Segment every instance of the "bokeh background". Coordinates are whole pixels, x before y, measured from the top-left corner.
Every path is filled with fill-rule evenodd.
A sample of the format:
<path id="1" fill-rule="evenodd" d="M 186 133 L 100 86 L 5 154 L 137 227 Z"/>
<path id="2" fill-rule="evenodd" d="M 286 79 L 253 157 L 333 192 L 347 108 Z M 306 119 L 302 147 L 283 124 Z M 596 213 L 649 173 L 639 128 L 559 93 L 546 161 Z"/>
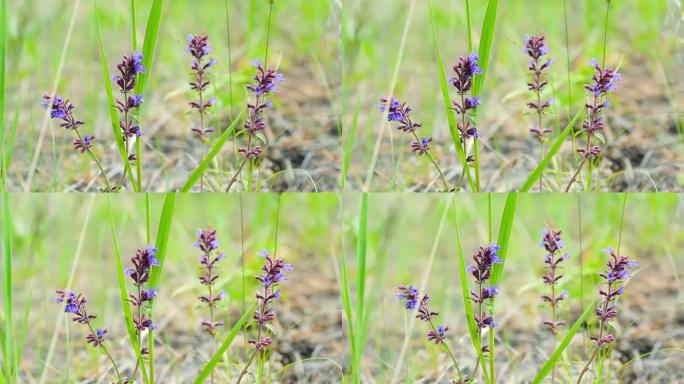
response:
<path id="1" fill-rule="evenodd" d="M 77 107 L 76 115 L 86 122 L 83 132 L 97 136 L 96 148 L 111 176 L 120 173 L 122 167 L 112 134 L 102 72 L 95 16 L 99 17 L 110 73 L 122 56 L 133 51 L 132 25 L 129 1 L 98 1 L 96 14 L 94 0 L 19 0 L 8 5 L 8 52 L 6 117 L 9 124 L 18 108 L 19 116 L 15 147 L 10 172 L 9 190 L 55 191 L 98 190 L 90 181 L 96 176 L 92 161 L 71 150 L 71 135 L 54 123 L 46 124 L 45 113 L 40 107 L 42 95 L 57 87 L 57 93 L 71 99 Z M 265 0 L 175 0 L 163 2 L 156 54 L 147 90 L 141 126 L 144 131 L 144 182 L 146 191 L 176 191 L 201 159 L 201 146 L 190 130 L 197 122 L 197 115 L 189 113 L 188 103 L 194 96 L 189 89 L 191 56 L 186 52 L 186 35 L 207 33 L 217 65 L 211 69 L 209 95 L 219 99 L 207 124 L 222 132 L 245 105 L 247 97 L 246 83 L 251 81 L 256 71 L 249 63 L 255 59 L 264 60 L 269 18 L 269 1 Z M 276 173 L 287 170 L 269 182 L 266 189 L 306 191 L 334 189 L 338 181 L 339 151 L 337 126 L 339 89 L 341 82 L 341 67 L 339 63 L 339 31 L 341 7 L 334 1 L 286 0 L 274 2 L 269 38 L 269 65 L 283 73 L 286 80 L 280 93 L 273 98 L 274 108 L 269 111 L 265 136 L 268 148 L 261 176 L 262 181 Z M 230 178 L 236 149 L 229 139 L 214 165 L 208 183 L 225 185 Z M 151 0 L 136 0 L 136 49 L 142 49 Z"/>
<path id="2" fill-rule="evenodd" d="M 419 134 L 432 137 L 435 154 L 451 182 L 455 184 L 462 169 L 447 126 L 429 10 L 431 3 L 434 24 L 447 77 L 453 76 L 452 67 L 459 57 L 468 54 L 465 1 L 437 0 L 345 0 L 343 30 L 345 127 L 353 126 L 354 112 L 358 111 L 355 135 L 345 132 L 344 145 L 353 148 L 349 173 L 350 188 L 364 188 L 370 191 L 437 190 L 441 184 L 431 164 L 410 152 L 411 137 L 384 124 L 377 99 L 391 94 L 413 107 L 412 119 L 423 124 Z M 523 53 L 524 35 L 546 34 L 553 65 L 550 70 L 548 96 L 557 99 L 546 119 L 547 125 L 555 130 L 552 140 L 585 103 L 583 84 L 588 83 L 592 72 L 589 61 L 603 56 L 606 0 L 517 0 L 499 2 L 489 69 L 482 91 L 482 104 L 478 110 L 483 191 L 506 191 L 518 189 L 539 160 L 539 143 L 528 133 L 535 120 L 525 105 L 531 96 L 527 88 L 527 56 Z M 681 191 L 683 187 L 684 148 L 682 124 L 684 49 L 682 34 L 684 15 L 681 0 L 612 0 L 607 27 L 606 65 L 618 69 L 624 75 L 618 91 L 611 96 L 601 169 L 602 190 L 624 191 Z M 568 139 L 547 169 L 546 190 L 556 191 L 565 186 L 574 168 L 572 140 Z M 487 1 L 471 1 L 473 45 L 477 52 Z M 450 86 L 452 98 L 457 93 Z"/>

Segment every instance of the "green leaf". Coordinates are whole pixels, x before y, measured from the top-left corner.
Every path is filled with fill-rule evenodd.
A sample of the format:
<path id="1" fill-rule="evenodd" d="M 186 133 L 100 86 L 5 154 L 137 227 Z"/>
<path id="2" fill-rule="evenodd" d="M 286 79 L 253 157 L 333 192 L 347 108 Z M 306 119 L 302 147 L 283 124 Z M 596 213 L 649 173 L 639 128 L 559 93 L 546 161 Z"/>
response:
<path id="1" fill-rule="evenodd" d="M 202 370 L 194 382 L 194 384 L 202 384 L 209 376 L 221 359 L 223 355 L 228 349 L 239 332 L 240 332 L 243 325 L 251 316 L 256 305 L 254 302 L 245 312 L 239 320 L 233 327 L 220 346 L 207 364 Z"/>
<path id="2" fill-rule="evenodd" d="M 488 69 L 489 65 L 489 60 L 495 32 L 498 4 L 498 0 L 489 0 L 488 3 L 482 28 L 480 41 L 478 51 L 479 59 L 479 65 L 482 70 L 482 74 L 475 77 L 473 84 L 473 96 L 479 96 L 481 92 Z"/>
<path id="3" fill-rule="evenodd" d="M 111 82 L 111 78 L 108 67 L 108 63 L 105 51 L 101 33 L 98 11 L 97 4 L 97 0 L 94 3 L 94 17 L 96 24 L 99 42 L 105 88 L 108 101 L 108 109 L 113 133 L 120 155 L 122 161 L 125 166 L 125 171 L 128 175 L 132 187 L 134 191 L 139 192 L 132 173 L 126 150 L 122 132 L 119 126 L 119 121 L 116 110 L 114 109 L 115 101 Z"/>
<path id="4" fill-rule="evenodd" d="M 236 127 L 246 112 L 246 108 L 243 108 L 242 110 L 227 129 L 223 133 L 216 141 L 207 155 L 192 173 L 189 178 L 179 191 L 182 192 L 189 192 L 197 181 L 201 178 L 202 174 L 206 171 L 214 157 L 218 154 L 226 141 L 233 133 Z"/>
<path id="5" fill-rule="evenodd" d="M 127 330 L 129 337 L 143 374 L 144 383 L 149 383 L 149 380 L 142 355 L 141 354 L 141 349 L 137 339 L 137 335 L 134 327 L 132 311 L 129 304 L 125 273 L 122 265 L 120 253 L 115 231 L 112 214 L 111 201 L 108 200 L 109 206 L 109 218 L 114 248 L 114 253 L 116 264 L 117 277 L 119 286 L 120 298 L 122 309 Z"/>
<path id="6" fill-rule="evenodd" d="M 2 161 L 3 182 L 5 183 L 3 186 L 6 191 L 6 183 L 8 175 L 8 171 L 12 158 L 14 147 L 14 143 L 16 135 L 20 114 L 23 104 L 23 98 L 20 96 L 17 108 L 14 117 L 13 122 L 10 128 L 9 137 L 5 139 L 6 142 L 3 147 L 0 148 L 4 148 L 4 157 Z"/>
<path id="7" fill-rule="evenodd" d="M 3 347 L 3 362 L 15 362 L 14 353 L 14 341 L 12 317 L 13 311 L 13 295 L 12 272 L 12 250 L 11 241 L 12 227 L 10 207 L 10 194 L 4 191 L 3 196 L 3 222 L 2 238 L 3 260 L 3 298 L 5 311 L 4 312 Z M 17 367 L 9 364 L 2 364 L 3 372 L 8 383 L 12 382 Z"/>
<path id="8" fill-rule="evenodd" d="M 430 21 L 431 23 L 437 63 L 440 75 L 440 84 L 444 102 L 444 108 L 454 146 L 456 149 L 462 165 L 466 165 L 466 156 L 462 146 L 460 136 L 457 127 L 457 123 L 451 109 L 451 99 L 449 95 L 448 84 L 439 47 L 437 35 L 434 23 L 431 2 L 429 6 L 430 14 Z M 463 166 L 469 184 L 472 190 L 476 189 L 468 166 Z"/>
<path id="9" fill-rule="evenodd" d="M 594 302 L 588 306 L 584 312 L 575 322 L 570 328 L 561 342 L 551 355 L 549 359 L 541 368 L 530 384 L 541 384 L 545 378 L 551 371 L 560 358 L 563 352 L 570 343 L 577 332 L 585 321 L 588 315 L 593 312 Z"/>
<path id="10" fill-rule="evenodd" d="M 540 163 L 530 175 L 526 181 L 520 189 L 520 192 L 528 192 L 535 184 L 540 177 L 552 158 L 558 151 L 568 135 L 572 132 L 575 125 L 583 111 L 579 111 L 568 124 L 556 139 Z"/>
<path id="11" fill-rule="evenodd" d="M 368 208 L 368 193 L 362 193 L 361 198 L 361 206 L 359 216 L 359 223 L 357 243 L 357 267 L 358 271 L 357 282 L 356 314 L 355 321 L 356 326 L 360 328 L 355 331 L 356 338 L 355 343 L 356 349 L 356 353 L 353 360 L 354 372 L 355 375 L 353 380 L 356 384 L 360 379 L 364 340 L 366 332 L 363 328 L 367 325 L 364 313 L 366 303 L 365 290 L 366 283 L 367 253 L 367 230 Z"/>

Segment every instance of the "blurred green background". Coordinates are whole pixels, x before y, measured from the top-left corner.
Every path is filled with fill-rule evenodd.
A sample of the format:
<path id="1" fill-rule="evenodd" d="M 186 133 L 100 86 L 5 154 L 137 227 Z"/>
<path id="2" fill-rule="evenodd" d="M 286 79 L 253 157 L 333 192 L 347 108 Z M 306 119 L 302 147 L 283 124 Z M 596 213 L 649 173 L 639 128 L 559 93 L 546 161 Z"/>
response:
<path id="1" fill-rule="evenodd" d="M 383 114 L 378 111 L 378 98 L 391 94 L 413 107 L 412 119 L 423 124 L 418 134 L 432 137 L 436 156 L 449 178 L 459 174 L 461 168 L 448 129 L 429 14 L 430 3 L 446 76 L 453 76 L 452 67 L 459 57 L 468 54 L 465 1 L 441 0 L 345 0 L 343 26 L 345 127 L 352 126 L 357 101 L 359 114 L 356 134 L 343 140 L 354 145 L 350 175 L 351 188 L 367 188 L 371 191 L 423 190 L 436 176 L 431 164 L 410 152 L 411 137 L 382 123 Z M 478 109 L 484 191 L 506 191 L 518 188 L 538 160 L 538 144 L 529 133 L 534 121 L 525 104 L 531 96 L 526 86 L 528 57 L 523 51 L 525 35 L 545 34 L 554 64 L 548 74 L 548 96 L 556 99 L 545 124 L 555 130 L 552 141 L 574 113 L 584 106 L 585 95 L 583 84 L 588 83 L 593 70 L 587 63 L 593 58 L 602 59 L 606 0 L 516 0 L 499 2 L 489 68 L 482 92 L 482 104 Z M 607 148 L 603 153 L 612 160 L 603 162 L 612 168 L 608 174 L 622 170 L 632 174 L 616 176 L 611 190 L 645 191 L 654 189 L 646 174 L 650 175 L 662 191 L 680 191 L 684 181 L 676 178 L 684 165 L 682 138 L 682 106 L 684 102 L 684 85 L 681 80 L 684 60 L 681 31 L 684 15 L 680 2 L 669 0 L 612 0 L 608 21 L 606 66 L 619 68 L 624 77 L 617 92 L 610 97 L 613 106 L 608 112 Z M 477 53 L 487 1 L 471 0 L 473 45 Z M 568 140 L 549 168 L 549 174 L 564 175 L 572 164 L 571 140 Z M 379 135 L 381 139 L 371 183 L 366 185 Z M 568 42 L 566 46 L 564 4 L 567 4 Z M 572 87 L 568 87 L 568 59 Z M 455 97 L 455 90 L 450 86 L 451 97 Z M 402 50 L 404 31 L 407 39 Z M 568 88 L 573 96 L 569 104 Z M 396 86 L 392 89 L 396 69 Z M 644 159 L 643 154 L 656 156 Z"/>

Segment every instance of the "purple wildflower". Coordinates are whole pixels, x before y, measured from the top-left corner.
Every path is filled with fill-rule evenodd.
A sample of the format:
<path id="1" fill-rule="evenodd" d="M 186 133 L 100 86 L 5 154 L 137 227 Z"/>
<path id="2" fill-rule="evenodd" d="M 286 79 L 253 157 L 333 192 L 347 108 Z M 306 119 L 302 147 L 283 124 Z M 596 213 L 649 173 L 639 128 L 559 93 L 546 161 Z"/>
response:
<path id="1" fill-rule="evenodd" d="M 114 107 L 122 114 L 119 124 L 124 142 L 128 142 L 129 138 L 142 136 L 142 132 L 139 127 L 135 122 L 135 115 L 134 110 L 138 108 L 143 102 L 143 96 L 132 94 L 136 85 L 138 75 L 147 71 L 142 63 L 143 55 L 136 52 L 129 56 L 125 55 L 117 66 L 118 74 L 113 76 L 113 80 L 118 87 L 122 97 L 116 99 Z M 136 158 L 127 153 L 129 161 L 133 162 Z M 126 151 L 128 152 L 127 146 Z"/>
<path id="2" fill-rule="evenodd" d="M 418 155 L 422 155 L 426 154 L 429 150 L 430 148 L 429 146 L 432 141 L 432 138 L 422 137 L 419 141 L 415 141 L 411 143 L 411 148 L 413 152 L 418 153 Z"/>
<path id="3" fill-rule="evenodd" d="M 190 102 L 189 105 L 199 113 L 200 119 L 199 127 L 192 128 L 192 130 L 203 143 L 206 139 L 206 135 L 214 131 L 213 128 L 204 126 L 204 115 L 207 109 L 214 105 L 215 99 L 211 98 L 205 101 L 205 91 L 210 83 L 207 74 L 208 69 L 216 64 L 216 60 L 207 57 L 211 51 L 208 41 L 208 37 L 205 33 L 201 35 L 189 35 L 187 50 L 194 59 L 191 64 L 191 69 L 194 75 L 194 79 L 190 84 L 192 90 L 197 92 L 198 100 Z"/>
<path id="4" fill-rule="evenodd" d="M 593 136 L 605 127 L 605 122 L 602 114 L 603 110 L 609 106 L 609 102 L 606 98 L 609 92 L 617 90 L 615 84 L 622 79 L 621 75 L 611 68 L 602 68 L 594 59 L 589 63 L 596 70 L 592 76 L 592 83 L 584 86 L 589 93 L 590 101 L 586 103 L 587 115 L 582 127 L 587 135 L 587 144 L 585 148 L 578 149 L 577 151 L 585 160 L 590 160 L 598 158 L 601 152 L 600 147 L 591 145 Z"/>
<path id="5" fill-rule="evenodd" d="M 438 344 L 443 343 L 447 336 L 448 331 L 448 327 L 441 325 L 439 325 L 435 331 L 428 331 L 427 336 L 428 340 L 432 341 L 436 344 Z"/>
<path id="6" fill-rule="evenodd" d="M 478 327 L 479 337 L 482 344 L 482 350 L 483 353 L 489 350 L 489 346 L 483 344 L 482 333 L 482 329 L 488 327 L 493 328 L 497 326 L 492 315 L 487 313 L 485 309 L 487 304 L 492 302 L 494 297 L 500 292 L 497 286 L 487 286 L 492 275 L 493 265 L 502 263 L 498 253 L 501 247 L 493 243 L 486 246 L 482 246 L 477 250 L 473 256 L 474 265 L 467 267 L 467 271 L 473 276 L 477 286 L 477 291 L 470 291 L 470 297 L 471 301 L 477 304 L 477 311 L 474 315 L 474 319 Z"/>
<path id="7" fill-rule="evenodd" d="M 475 54 L 471 54 L 465 57 L 460 57 L 453 69 L 456 75 L 449 79 L 449 83 L 456 88 L 460 100 L 452 100 L 453 108 L 456 112 L 458 116 L 457 127 L 463 147 L 463 151 L 466 155 L 466 161 L 470 162 L 474 161 L 473 157 L 467 154 L 467 147 L 466 143 L 468 139 L 480 137 L 476 127 L 471 121 L 468 114 L 480 105 L 480 98 L 467 96 L 472 89 L 474 76 L 482 74 L 482 70 L 479 66 L 479 56 Z"/>
<path id="8" fill-rule="evenodd" d="M 563 261 L 569 258 L 568 254 L 563 252 L 563 248 L 564 244 L 561 238 L 561 231 L 556 231 L 552 229 L 544 229 L 542 232 L 542 239 L 540 246 L 545 249 L 546 253 L 544 259 L 544 263 L 548 266 L 548 270 L 543 277 L 544 284 L 549 285 L 552 293 L 543 295 L 541 298 L 546 302 L 550 304 L 552 311 L 552 319 L 542 321 L 554 335 L 558 333 L 559 327 L 566 324 L 566 321 L 556 319 L 558 304 L 569 296 L 566 291 L 558 295 L 557 290 L 558 281 L 561 279 L 562 275 L 557 274 L 559 265 Z"/>
<path id="9" fill-rule="evenodd" d="M 201 284 L 206 286 L 208 291 L 206 295 L 199 296 L 200 301 L 206 304 L 209 309 L 210 319 L 202 321 L 201 324 L 212 337 L 216 336 L 218 328 L 224 325 L 223 320 L 215 321 L 214 316 L 214 310 L 218 302 L 226 296 L 223 292 L 217 295 L 214 289 L 214 285 L 219 276 L 215 270 L 217 262 L 224 258 L 223 253 L 215 253 L 220 244 L 216 236 L 216 231 L 212 229 L 197 230 L 198 239 L 195 245 L 201 250 L 200 261 L 203 273 L 199 278 Z"/>
<path id="10" fill-rule="evenodd" d="M 542 91 L 548 85 L 548 81 L 544 79 L 544 70 L 550 67 L 553 62 L 551 59 L 543 59 L 548 54 L 549 50 L 546 44 L 544 35 L 533 36 L 525 35 L 525 52 L 530 58 L 528 65 L 528 69 L 531 73 L 532 81 L 528 83 L 528 89 L 534 93 L 536 101 L 527 103 L 528 107 L 536 112 L 538 119 L 538 126 L 529 129 L 542 144 L 546 140 L 546 135 L 552 132 L 551 128 L 542 126 L 542 116 L 552 103 L 553 99 L 542 100 Z"/>
<path id="11" fill-rule="evenodd" d="M 139 248 L 131 259 L 133 267 L 126 270 L 126 275 L 130 277 L 136 290 L 129 293 L 129 302 L 133 310 L 133 320 L 137 334 L 139 344 L 141 345 L 142 333 L 145 329 L 152 331 L 157 329 L 150 318 L 146 315 L 144 307 L 146 302 L 152 302 L 158 293 L 156 288 L 144 288 L 149 281 L 151 274 L 151 268 L 160 265 L 160 261 L 156 258 L 157 248 L 151 245 L 143 249 Z M 147 348 L 141 348 L 141 354 L 148 354 Z"/>
<path id="12" fill-rule="evenodd" d="M 64 312 L 69 313 L 73 315 L 72 320 L 77 323 L 88 326 L 89 333 L 86 336 L 87 343 L 91 344 L 95 347 L 102 346 L 106 332 L 106 329 L 98 329 L 94 332 L 91 322 L 98 316 L 88 313 L 87 308 L 88 300 L 82 295 L 63 289 L 58 289 L 56 292 L 55 303 L 64 303 Z"/>
<path id="13" fill-rule="evenodd" d="M 272 342 L 271 338 L 265 335 L 265 326 L 275 319 L 275 312 L 271 305 L 275 299 L 280 298 L 280 291 L 278 287 L 280 283 L 286 280 L 285 273 L 290 272 L 293 268 L 289 263 L 285 263 L 284 260 L 273 257 L 266 251 L 263 251 L 258 254 L 265 259 L 264 265 L 262 267 L 263 274 L 255 276 L 256 280 L 260 282 L 263 290 L 256 294 L 258 306 L 254 314 L 254 320 L 258 327 L 257 338 L 248 341 L 258 352 L 269 348 Z"/>
<path id="14" fill-rule="evenodd" d="M 93 141 L 95 137 L 89 135 L 85 135 L 81 138 L 75 138 L 73 141 L 73 145 L 74 149 L 78 150 L 82 153 L 84 153 L 90 150 L 92 146 L 92 141 Z"/>
<path id="15" fill-rule="evenodd" d="M 246 161 L 251 161 L 260 156 L 262 152 L 262 148 L 255 143 L 257 132 L 264 129 L 266 124 L 263 114 L 264 110 L 271 105 L 267 99 L 269 95 L 279 92 L 278 84 L 284 82 L 284 77 L 274 69 L 270 68 L 266 69 L 258 60 L 251 63 L 257 68 L 257 73 L 254 77 L 255 83 L 247 85 L 247 89 L 251 92 L 254 98 L 254 102 L 247 105 L 249 113 L 247 120 L 244 127 L 248 134 L 248 139 L 247 148 L 239 148 L 239 153 L 243 155 Z"/>

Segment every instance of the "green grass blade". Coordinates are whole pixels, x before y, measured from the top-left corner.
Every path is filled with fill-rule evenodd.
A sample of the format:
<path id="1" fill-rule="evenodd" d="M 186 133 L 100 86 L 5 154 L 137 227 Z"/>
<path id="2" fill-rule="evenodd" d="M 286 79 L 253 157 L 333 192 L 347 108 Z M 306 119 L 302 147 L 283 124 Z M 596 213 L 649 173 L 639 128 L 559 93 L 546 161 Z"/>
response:
<path id="1" fill-rule="evenodd" d="M 241 318 L 235 324 L 220 346 L 205 367 L 201 371 L 197 378 L 195 379 L 194 384 L 202 384 L 210 375 L 222 358 L 224 354 L 230 346 L 237 335 L 241 331 L 242 327 L 252 315 L 256 304 L 254 302 L 243 314 Z"/>
<path id="2" fill-rule="evenodd" d="M 160 263 L 158 267 L 153 269 L 151 273 L 149 287 L 158 288 L 165 261 L 166 252 L 168 247 L 168 242 L 175 204 L 175 193 L 166 193 L 164 203 L 157 231 L 157 235 L 155 245 L 157 249 L 157 257 Z M 150 382 L 154 383 L 154 339 L 155 331 L 150 331 L 148 337 L 149 367 Z M 150 224 L 149 225 L 150 217 L 149 193 L 147 193 L 146 198 L 148 237 L 148 244 L 151 243 Z M 149 310 L 152 312 L 154 301 L 149 304 Z"/>
<path id="3" fill-rule="evenodd" d="M 7 168 L 5 161 L 6 157 L 5 152 L 8 148 L 5 144 L 5 93 L 7 49 L 7 0 L 0 0 L 0 151 L 2 151 L 3 161 L 2 167 L 3 171 L 2 177 L 3 189 L 6 185 L 5 181 L 6 175 L 5 171 Z"/>
<path id="4" fill-rule="evenodd" d="M 12 158 L 14 147 L 14 143 L 16 135 L 20 114 L 23 104 L 23 97 L 20 97 L 18 103 L 10 130 L 9 135 L 6 140 L 3 153 L 4 157 L 2 161 L 2 170 L 3 174 L 2 179 L 4 183 L 3 185 L 6 191 L 6 184 L 8 175 L 8 171 Z"/>
<path id="5" fill-rule="evenodd" d="M 574 336 L 588 317 L 593 311 L 594 304 L 592 302 L 586 309 L 580 317 L 575 322 L 567 332 L 565 336 L 561 341 L 561 342 L 551 355 L 547 361 L 541 368 L 530 384 L 542 384 L 545 378 L 551 371 L 560 358 L 563 352 L 571 342 Z"/>
<path id="6" fill-rule="evenodd" d="M 359 223 L 357 243 L 357 261 L 358 265 L 356 311 L 355 323 L 358 327 L 364 323 L 365 295 L 367 258 L 367 224 L 368 202 L 368 193 L 362 193 L 361 198 L 361 205 L 359 217 Z M 356 353 L 353 357 L 354 375 L 354 383 L 360 383 L 361 362 L 363 353 L 364 334 L 366 333 L 361 329 L 357 329 L 355 333 L 356 339 Z"/>
<path id="7" fill-rule="evenodd" d="M 550 147 L 543 159 L 529 176 L 528 178 L 520 189 L 520 192 L 527 192 L 534 186 L 553 157 L 557 153 L 561 146 L 568 136 L 573 130 L 575 125 L 583 111 L 579 111 L 563 130 Z"/>
<path id="8" fill-rule="evenodd" d="M 111 78 L 108 67 L 108 62 L 105 51 L 101 31 L 97 5 L 97 1 L 95 1 L 94 16 L 96 24 L 99 42 L 100 52 L 101 57 L 105 88 L 108 101 L 108 109 L 113 133 L 123 164 L 125 164 L 125 172 L 127 172 L 132 188 L 138 193 L 137 185 L 135 182 L 128 159 L 122 133 L 119 126 L 119 121 L 116 110 L 114 108 L 115 102 L 114 95 L 111 83 Z"/>
<path id="9" fill-rule="evenodd" d="M 482 28 L 480 41 L 478 51 L 479 59 L 479 65 L 482 70 L 482 74 L 475 77 L 473 85 L 473 96 L 479 96 L 481 92 L 488 69 L 489 65 L 489 60 L 494 39 L 498 5 L 498 0 L 489 0 L 488 3 Z"/>
<path id="10" fill-rule="evenodd" d="M 347 319 L 348 333 L 348 337 L 350 344 L 351 355 L 356 357 L 356 348 L 354 327 L 354 323 L 350 293 L 349 281 L 345 255 L 342 255 L 341 266 L 341 295 L 344 311 Z M 356 371 L 356 366 L 352 366 L 351 369 Z M 357 373 L 352 373 L 353 378 Z"/>
<path id="11" fill-rule="evenodd" d="M 189 192 L 201 177 L 203 173 L 207 170 L 212 160 L 220 151 L 226 141 L 233 133 L 237 125 L 241 120 L 247 109 L 243 108 L 242 110 L 225 131 L 215 142 L 208 154 L 200 163 L 196 169 L 192 173 L 180 190 L 180 192 Z"/>
<path id="12" fill-rule="evenodd" d="M 344 150 L 342 165 L 342 178 L 341 182 L 343 191 L 347 191 L 347 175 L 351 160 L 351 155 L 355 138 L 358 122 L 359 113 L 360 105 L 360 99 L 357 94 L 357 97 L 353 119 L 349 134 L 347 136 L 347 141 L 345 145 Z"/>
<path id="13" fill-rule="evenodd" d="M 6 362 L 15 362 L 13 346 L 14 342 L 12 316 L 13 312 L 12 254 L 11 238 L 12 228 L 9 193 L 3 192 L 3 231 L 2 238 L 3 260 L 3 294 L 4 308 L 3 351 L 3 361 Z M 16 367 L 6 363 L 3 366 L 3 372 L 8 383 L 12 382 L 13 373 Z"/>
<path id="14" fill-rule="evenodd" d="M 131 22 L 132 42 L 133 50 L 136 51 L 137 49 L 137 42 L 136 17 L 136 13 L 135 0 L 130 0 L 130 10 Z"/>
<path id="15" fill-rule="evenodd" d="M 133 315 L 128 300 L 128 295 L 125 276 L 118 244 L 116 237 L 116 233 L 113 221 L 111 203 L 109 201 L 109 218 L 112 235 L 116 264 L 117 278 L 119 286 L 120 298 L 125 322 L 128 334 L 136 356 L 140 365 L 145 383 L 150 383 L 148 376 L 138 342 L 135 329 L 134 330 Z"/>
<path id="16" fill-rule="evenodd" d="M 517 193 L 508 193 L 500 224 L 497 243 L 500 247 L 499 254 L 502 263 L 496 264 L 492 267 L 491 285 L 498 285 L 501 279 L 503 273 L 511 232 L 517 204 Z M 496 328 L 490 328 L 489 335 L 490 359 L 490 376 L 493 383 L 496 380 L 495 369 L 495 338 Z M 495 299 L 491 299 L 490 313 L 493 317 Z"/>
<path id="17" fill-rule="evenodd" d="M 450 131 L 454 146 L 456 149 L 462 165 L 466 164 L 466 158 L 465 153 L 461 145 L 461 140 L 458 132 L 456 119 L 453 115 L 451 108 L 451 99 L 449 95 L 448 84 L 439 47 L 438 39 L 434 23 L 431 2 L 429 5 L 430 16 L 437 63 L 440 75 L 440 84 L 444 102 L 444 107 Z M 468 182 L 472 190 L 475 190 L 475 186 L 468 166 L 464 166 Z"/>
<path id="18" fill-rule="evenodd" d="M 25 345 L 25 337 L 27 333 L 28 329 L 28 323 L 30 316 L 31 305 L 30 305 L 32 298 L 32 291 L 33 287 L 30 286 L 27 300 L 27 304 L 25 308 L 24 313 L 22 320 L 20 332 L 17 340 L 16 347 L 15 365 L 14 366 L 18 368 L 24 349 Z M 15 379 L 18 374 L 18 369 L 15 372 Z"/>
<path id="19" fill-rule="evenodd" d="M 481 344 L 478 335 L 477 325 L 474 318 L 474 313 L 470 296 L 470 291 L 468 281 L 468 274 L 466 269 L 465 258 L 462 246 L 459 227 L 457 222 L 457 218 L 456 216 L 454 222 L 456 233 L 458 260 L 458 268 L 462 291 L 462 296 L 465 315 L 471 342 L 477 355 L 483 370 L 485 382 L 490 383 L 489 378 L 483 354 L 482 355 Z"/>
<path id="20" fill-rule="evenodd" d="M 163 0 L 154 0 L 148 18 L 142 52 L 143 56 L 142 64 L 148 70 L 138 75 L 135 90 L 136 95 L 143 95 L 152 70 L 152 67 L 161 18 L 161 14 L 163 6 Z M 142 142 L 141 138 L 136 138 L 136 163 L 137 187 L 138 191 L 142 191 Z M 142 117 L 142 106 L 140 106 L 138 112 Z"/>

